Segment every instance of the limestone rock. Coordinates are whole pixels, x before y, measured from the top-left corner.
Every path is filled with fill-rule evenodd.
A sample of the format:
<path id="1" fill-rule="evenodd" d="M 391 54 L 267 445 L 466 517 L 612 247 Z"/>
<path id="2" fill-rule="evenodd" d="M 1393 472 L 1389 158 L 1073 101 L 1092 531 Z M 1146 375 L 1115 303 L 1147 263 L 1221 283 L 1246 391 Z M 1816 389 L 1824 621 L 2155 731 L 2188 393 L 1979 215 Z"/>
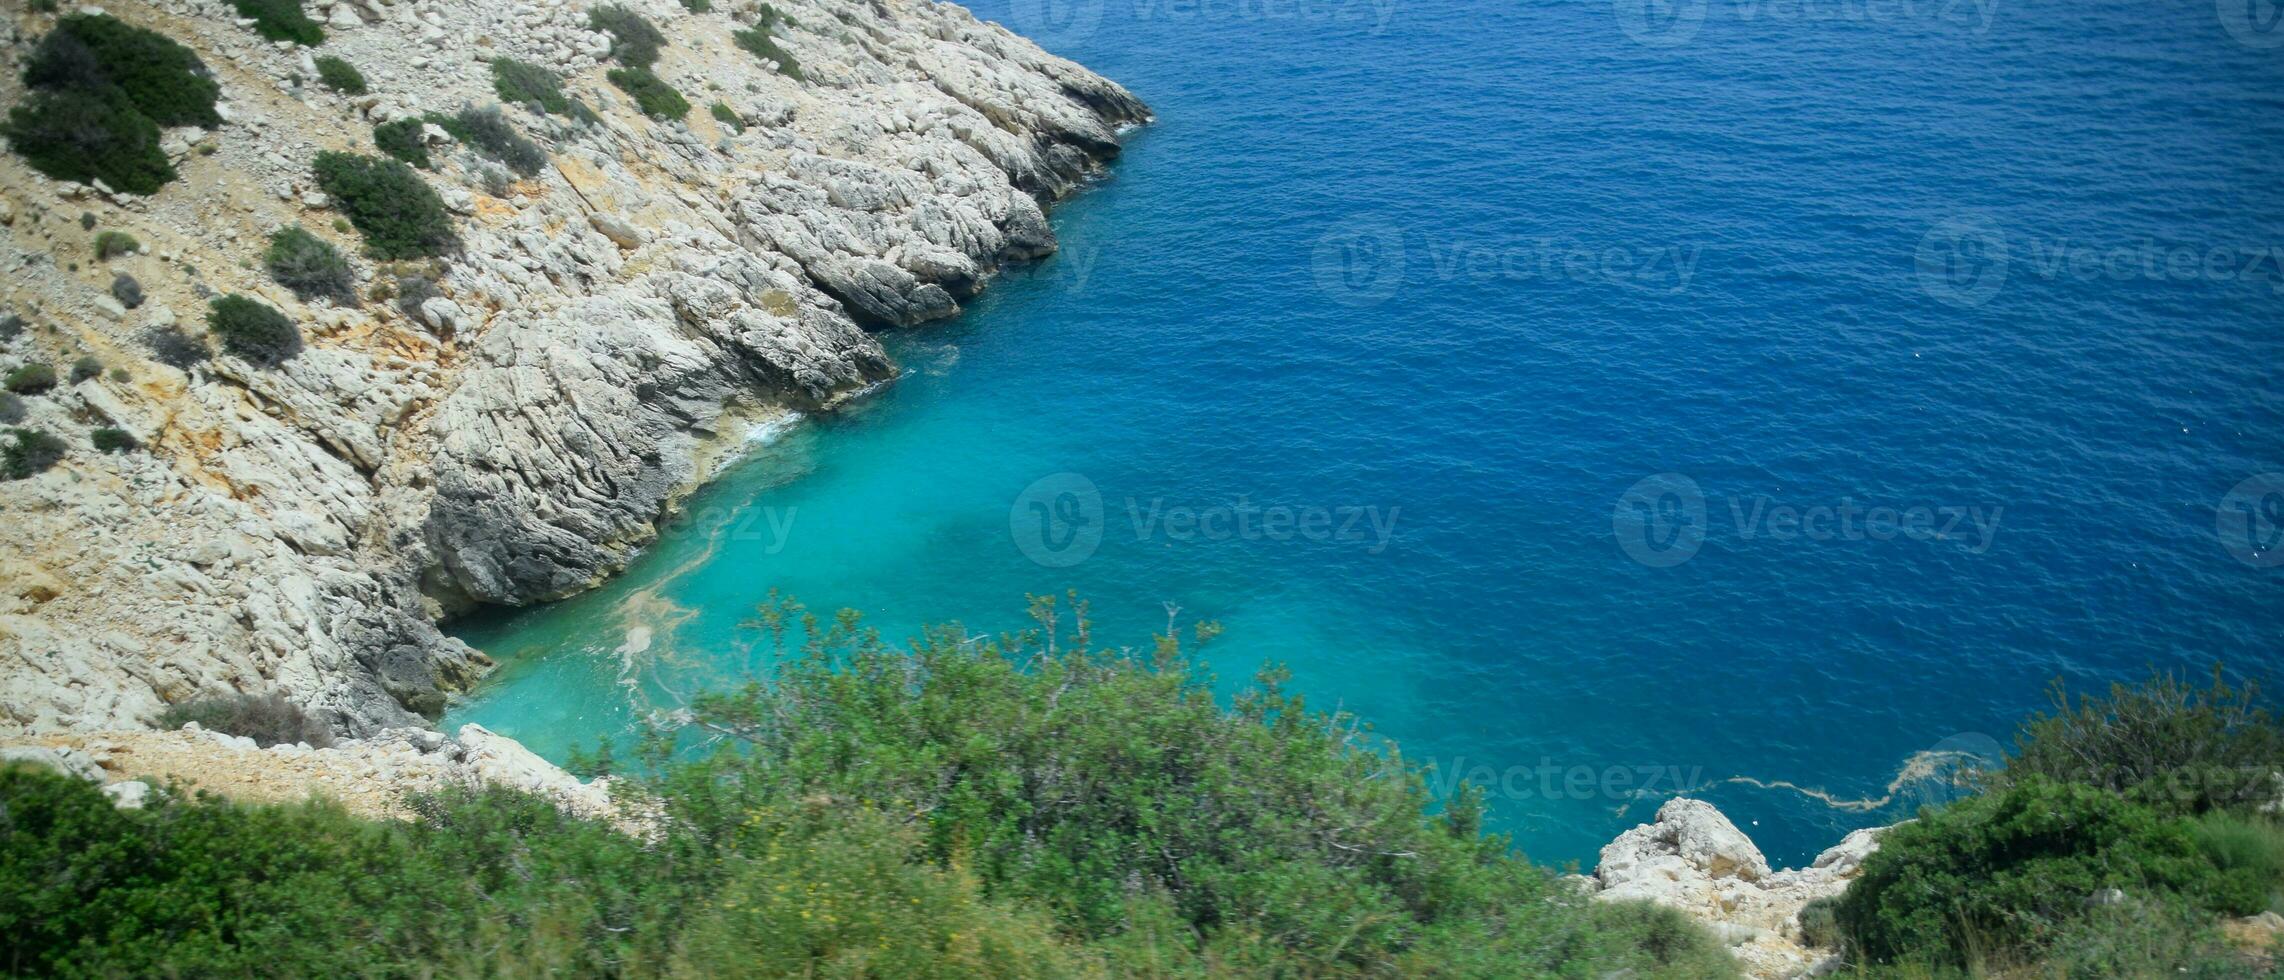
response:
<path id="1" fill-rule="evenodd" d="M 0 572 L 27 570 L 0 589 L 0 734 L 147 726 L 171 703 L 244 692 L 280 692 L 355 738 L 425 723 L 491 662 L 435 628 L 438 616 L 477 603 L 527 604 L 590 588 L 653 538 L 661 512 L 699 476 L 695 458 L 729 410 L 828 411 L 897 374 L 867 324 L 912 324 L 951 315 L 1007 262 L 1038 258 L 1055 248 L 1043 209 L 1117 154 L 1120 128 L 1148 120 L 1148 108 L 1119 87 L 949 3 L 785 0 L 782 44 L 805 65 L 808 82 L 784 77 L 730 43 L 727 18 L 680 19 L 663 72 L 687 93 L 714 86 L 748 126 L 718 144 L 639 115 L 603 80 L 605 40 L 587 30 L 583 5 L 344 1 L 311 7 L 335 28 L 323 50 L 364 68 L 374 92 L 358 99 L 284 97 L 283 80 L 308 68 L 297 45 L 252 43 L 224 3 L 119 9 L 118 17 L 166 32 L 224 71 L 220 130 L 163 133 L 194 177 L 145 198 L 103 193 L 106 223 L 150 246 L 119 263 L 149 294 L 137 311 L 46 259 L 45 244 L 0 234 L 14 295 L 59 331 L 18 341 L 9 355 L 61 363 L 97 350 L 136 380 L 76 385 L 83 405 L 37 420 L 79 447 L 98 423 L 129 430 L 147 451 L 73 455 L 41 478 L 0 483 Z M 267 235 L 288 223 L 336 235 L 309 166 L 323 150 L 369 150 L 370 124 L 496 101 L 488 61 L 503 55 L 552 66 L 602 119 L 587 126 L 509 106 L 510 123 L 547 147 L 552 165 L 505 188 L 488 187 L 475 156 L 432 125 L 422 128 L 437 169 L 422 173 L 456 217 L 461 253 L 400 302 L 299 300 L 260 271 Z M 254 294 L 304 326 L 305 349 L 274 369 L 226 355 L 169 366 L 150 358 L 149 331 L 176 323 L 193 335 L 213 294 Z M 44 183 L 9 156 L 0 161 L 11 188 L 52 188 L 77 210 L 91 205 L 88 186 Z M 0 193 L 9 216 L 32 198 Z"/>

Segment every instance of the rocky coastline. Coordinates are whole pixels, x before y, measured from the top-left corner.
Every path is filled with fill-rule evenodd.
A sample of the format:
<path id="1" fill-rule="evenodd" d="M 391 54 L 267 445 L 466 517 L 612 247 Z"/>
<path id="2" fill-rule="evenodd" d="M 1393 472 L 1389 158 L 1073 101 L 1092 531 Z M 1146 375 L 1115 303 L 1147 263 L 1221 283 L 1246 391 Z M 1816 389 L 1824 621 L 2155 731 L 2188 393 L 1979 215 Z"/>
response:
<path id="1" fill-rule="evenodd" d="M 705 445 L 738 419 L 774 411 L 826 411 L 898 372 L 871 332 L 951 315 L 1005 263 L 1038 260 L 1056 248 L 1044 211 L 1118 154 L 1123 128 L 1149 120 L 1149 108 L 1120 87 L 956 6 L 916 0 L 717 3 L 705 14 L 662 0 L 627 5 L 670 30 L 656 74 L 714 109 L 661 123 L 605 81 L 611 36 L 591 30 L 583 3 L 377 0 L 310 5 L 329 36 L 318 50 L 262 39 L 226 0 L 107 3 L 101 11 L 189 46 L 221 85 L 222 127 L 167 129 L 162 142 L 182 179 L 147 197 L 43 178 L 13 154 L 0 157 L 0 263 L 11 271 L 0 302 L 24 327 L 0 343 L 0 369 L 93 357 L 104 369 L 26 403 L 25 421 L 78 446 L 48 471 L 0 486 L 0 736 L 143 729 L 172 704 L 236 694 L 284 694 L 351 738 L 431 724 L 450 693 L 475 683 L 490 661 L 436 629 L 440 619 L 482 604 L 526 605 L 578 593 L 620 570 L 701 474 Z M 454 216 L 462 244 L 424 300 L 389 301 L 379 263 L 359 258 L 357 301 L 301 300 L 260 271 L 264 240 L 296 223 L 354 253 L 357 242 L 310 174 L 320 151 L 371 152 L 374 125 L 498 102 L 488 66 L 503 57 L 546 67 L 598 117 L 588 124 L 508 105 L 507 117 L 549 150 L 545 169 L 513 181 L 430 125 L 431 182 Z M 196 325 L 211 295 L 255 295 L 301 325 L 307 348 L 273 369 L 226 354 L 187 369 L 162 364 L 144 344 L 151 330 Z M 731 35 L 758 15 L 770 19 L 797 72 L 742 51 Z M 370 91 L 350 96 L 316 84 L 312 50 L 361 66 Z M 18 59 L 56 18 L 19 8 L 4 24 Z M 127 431 L 141 449 L 107 454 L 84 449 L 96 427 Z M 100 233 L 125 232 L 139 245 L 125 256 L 97 256 Z M 131 309 L 111 287 L 122 274 L 140 287 Z M 11 63 L 0 102 L 23 95 Z"/>

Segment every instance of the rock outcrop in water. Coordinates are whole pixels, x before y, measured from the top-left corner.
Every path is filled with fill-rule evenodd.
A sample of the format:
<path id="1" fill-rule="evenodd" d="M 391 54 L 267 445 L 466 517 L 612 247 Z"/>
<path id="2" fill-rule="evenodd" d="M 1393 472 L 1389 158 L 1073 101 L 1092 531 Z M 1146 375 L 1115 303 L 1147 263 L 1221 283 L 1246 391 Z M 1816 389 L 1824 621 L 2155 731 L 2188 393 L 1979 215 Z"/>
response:
<path id="1" fill-rule="evenodd" d="M 910 0 L 782 0 L 771 13 L 721 0 L 701 16 L 665 0 L 631 3 L 672 38 L 655 71 L 702 106 L 683 121 L 652 121 L 604 79 L 610 43 L 575 2 L 368 0 L 313 6 L 330 35 L 319 50 L 362 68 L 371 93 L 348 97 L 315 84 L 311 50 L 260 39 L 225 0 L 164 0 L 103 8 L 193 48 L 221 83 L 224 126 L 163 135 L 182 179 L 145 198 L 43 179 L 12 154 L 0 160 L 0 263 L 10 270 L 3 303 L 28 326 L 0 343 L 0 369 L 94 356 L 105 368 L 25 403 L 24 425 L 60 435 L 73 448 L 58 466 L 0 489 L 0 732 L 149 725 L 168 704 L 234 692 L 281 691 L 355 735 L 418 722 L 486 669 L 485 657 L 436 631 L 439 617 L 478 603 L 525 604 L 579 592 L 621 568 L 696 474 L 698 451 L 744 410 L 829 408 L 897 371 L 867 328 L 949 316 L 1005 262 L 1038 258 L 1055 248 L 1041 205 L 1069 193 L 1119 150 L 1120 126 L 1147 120 L 1147 108 L 1121 88 L 955 6 Z M 464 249 L 426 295 L 388 302 L 403 273 L 358 260 L 360 302 L 300 301 L 260 271 L 268 233 L 295 223 L 356 252 L 309 170 L 320 150 L 373 152 L 372 125 L 496 102 L 488 63 L 505 56 L 549 68 L 601 118 L 591 125 L 510 106 L 507 118 L 550 150 L 550 165 L 519 181 L 430 126 L 431 182 L 454 213 Z M 225 354 L 183 368 L 160 362 L 145 341 L 152 330 L 196 329 L 209 295 L 252 294 L 298 321 L 308 346 L 273 370 Z M 731 41 L 761 15 L 800 68 L 781 71 Z M 54 17 L 18 11 L 7 27 L 17 58 Z M 101 230 L 133 234 L 140 252 L 99 260 L 91 245 Z M 142 449 L 98 454 L 88 444 L 96 427 L 125 430 Z M 130 310 L 109 291 L 120 272 L 140 281 L 144 299 Z M 21 96 L 11 65 L 0 98 Z"/>

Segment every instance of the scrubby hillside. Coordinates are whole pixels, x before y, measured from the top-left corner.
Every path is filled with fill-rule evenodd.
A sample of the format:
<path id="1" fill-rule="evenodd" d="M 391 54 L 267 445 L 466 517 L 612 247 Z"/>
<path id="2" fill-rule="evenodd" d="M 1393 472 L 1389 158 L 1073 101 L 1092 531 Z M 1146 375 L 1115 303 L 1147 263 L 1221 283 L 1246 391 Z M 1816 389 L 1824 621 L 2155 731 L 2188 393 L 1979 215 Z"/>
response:
<path id="1" fill-rule="evenodd" d="M 595 5 L 433 0 L 331 4 L 182 0 L 13 12 L 1 101 L 13 106 L 0 168 L 0 263 L 9 268 L 0 323 L 0 453 L 0 726 L 35 730 L 148 725 L 170 704 L 237 692 L 281 693 L 351 734 L 414 721 L 482 672 L 485 658 L 435 631 L 438 616 L 479 603 L 527 603 L 577 592 L 617 569 L 702 468 L 710 441 L 770 412 L 825 410 L 896 372 L 867 328 L 948 316 L 1004 262 L 1038 258 L 1055 247 L 1041 206 L 1076 189 L 1148 110 L 1120 88 L 954 6 L 912 1 Z"/>

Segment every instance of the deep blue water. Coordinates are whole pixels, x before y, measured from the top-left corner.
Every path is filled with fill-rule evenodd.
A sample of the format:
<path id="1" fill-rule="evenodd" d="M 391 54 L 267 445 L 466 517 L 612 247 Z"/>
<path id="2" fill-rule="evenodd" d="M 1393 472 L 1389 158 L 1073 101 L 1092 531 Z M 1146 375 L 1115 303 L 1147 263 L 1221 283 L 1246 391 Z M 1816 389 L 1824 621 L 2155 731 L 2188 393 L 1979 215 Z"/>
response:
<path id="1" fill-rule="evenodd" d="M 1876 811 L 1845 810 L 1737 775 L 1874 800 L 1914 753 L 2002 742 L 2053 677 L 2088 686 L 2165 669 L 2273 671 L 2284 648 L 2284 574 L 2257 545 L 2277 531 L 2284 483 L 2239 485 L 2284 468 L 2284 54 L 2251 7 L 2133 0 L 1737 4 L 1688 0 L 1647 13 L 1596 2 L 986 2 L 975 8 L 1128 85 L 1160 113 L 1104 183 L 1056 212 L 1064 253 L 998 283 L 960 319 L 889 338 L 911 375 L 846 416 L 804 423 L 692 502 L 692 514 L 619 584 L 551 608 L 467 623 L 464 636 L 508 661 L 495 683 L 455 711 L 553 752 L 626 728 L 630 701 L 746 666 L 735 625 L 771 586 L 823 609 L 856 606 L 896 634 L 935 619 L 1012 627 L 1028 593 L 1076 588 L 1094 601 L 1100 636 L 1141 645 L 1171 603 L 1228 629 L 1206 655 L 1233 684 L 1266 658 L 1288 661 L 1315 704 L 1355 710 L 1446 773 L 1490 774 L 1496 823 L 1538 859 L 1582 861 L 1684 781 L 1728 811 L 1778 860 L 1800 861 L 1851 827 L 1894 819 L 1942 791 L 1914 784 Z M 647 652 L 617 654 L 636 625 L 655 631 Z"/>

